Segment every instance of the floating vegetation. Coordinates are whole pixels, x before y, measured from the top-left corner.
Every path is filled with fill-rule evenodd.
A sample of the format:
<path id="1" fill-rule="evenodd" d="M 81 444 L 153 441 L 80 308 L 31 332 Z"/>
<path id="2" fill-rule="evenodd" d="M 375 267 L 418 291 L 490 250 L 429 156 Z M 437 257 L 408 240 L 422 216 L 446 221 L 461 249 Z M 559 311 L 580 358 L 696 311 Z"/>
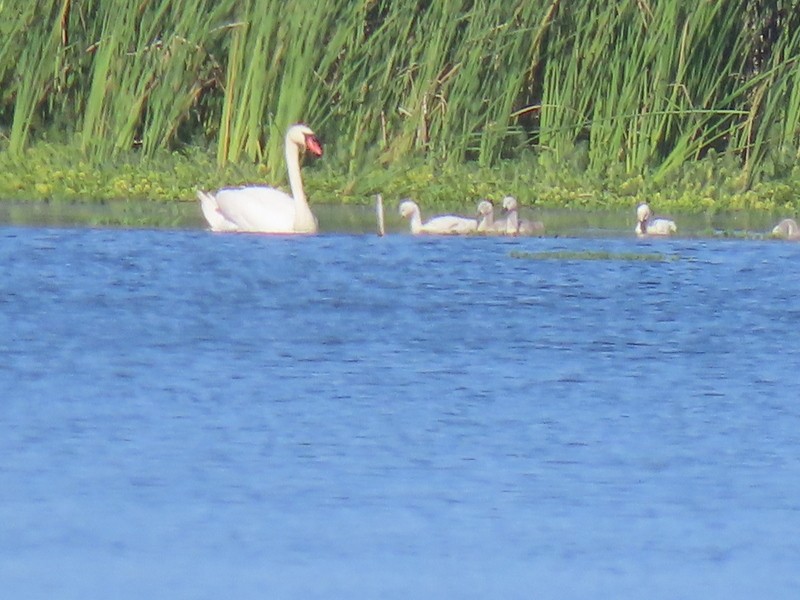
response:
<path id="1" fill-rule="evenodd" d="M 538 252 L 516 251 L 510 252 L 510 257 L 515 259 L 538 260 L 575 260 L 596 261 L 601 260 L 626 261 L 665 262 L 678 260 L 679 257 L 672 255 L 666 255 L 659 253 L 644 253 L 622 252 L 598 251 L 594 250 L 574 251 L 560 250 L 562 251 L 546 251 Z"/>
<path id="2" fill-rule="evenodd" d="M 724 229 L 720 230 L 702 230 L 694 234 L 699 237 L 713 237 L 726 239 L 743 240 L 757 240 L 770 239 L 772 236 L 768 233 L 757 231 Z"/>

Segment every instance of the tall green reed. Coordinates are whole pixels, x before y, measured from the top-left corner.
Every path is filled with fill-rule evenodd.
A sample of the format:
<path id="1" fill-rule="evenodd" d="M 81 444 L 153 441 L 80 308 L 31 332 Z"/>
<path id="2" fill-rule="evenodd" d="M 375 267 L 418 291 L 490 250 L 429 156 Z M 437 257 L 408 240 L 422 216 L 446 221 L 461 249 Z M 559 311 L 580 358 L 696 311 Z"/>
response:
<path id="1" fill-rule="evenodd" d="M 177 0 L 143 3 L 138 0 L 121 0 L 118 4 L 99 2 L 96 18 L 102 24 L 96 31 L 97 38 L 88 41 L 87 52 L 92 52 L 93 60 L 85 96 L 81 136 L 83 148 L 96 155 L 114 154 L 141 145 L 146 156 L 171 143 L 178 128 L 189 116 L 218 66 L 204 45 L 212 41 L 217 20 L 226 13 L 214 3 L 200 3 Z"/>
<path id="2" fill-rule="evenodd" d="M 439 165 L 474 160 L 483 168 L 533 149 L 557 163 L 569 160 L 578 147 L 586 148 L 586 168 L 599 178 L 644 176 L 656 183 L 713 149 L 740 157 L 746 185 L 800 155 L 797 123 L 800 118 L 800 41 L 796 22 L 799 0 L 741 1 L 742 10 L 731 10 L 730 3 L 629 0 L 606 4 L 590 0 L 529 2 L 498 0 L 321 0 L 312 4 L 274 0 L 119 0 L 53 1 L 46 12 L 23 0 L 1 0 L 0 5 L 0 128 L 10 152 L 21 153 L 27 144 L 51 130 L 60 130 L 97 161 L 137 148 L 144 157 L 188 143 L 214 147 L 218 164 L 254 160 L 282 170 L 282 136 L 289 123 L 304 119 L 326 138 L 330 163 L 354 180 L 377 165 L 424 161 L 434 174 Z M 756 35 L 767 22 L 775 22 L 767 49 Z M 754 55 L 761 60 L 758 71 L 752 68 Z"/>
<path id="3" fill-rule="evenodd" d="M 52 3 L 49 13 L 33 4 L 23 3 L 9 6 L 2 4 L 0 17 L 4 22 L 3 40 L 0 50 L 0 80 L 10 80 L 11 93 L 14 99 L 10 131 L 8 137 L 8 150 L 13 155 L 20 155 L 36 122 L 37 110 L 53 87 L 51 83 L 58 79 L 64 49 L 63 45 L 61 20 L 69 4 L 68 0 Z"/>

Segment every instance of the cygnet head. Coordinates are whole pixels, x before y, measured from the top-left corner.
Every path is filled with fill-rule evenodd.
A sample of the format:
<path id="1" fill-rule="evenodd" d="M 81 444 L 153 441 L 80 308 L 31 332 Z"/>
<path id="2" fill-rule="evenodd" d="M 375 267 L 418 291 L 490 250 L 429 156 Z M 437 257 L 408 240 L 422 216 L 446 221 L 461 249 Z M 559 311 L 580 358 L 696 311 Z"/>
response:
<path id="1" fill-rule="evenodd" d="M 407 199 L 402 201 L 399 207 L 399 213 L 402 217 L 407 218 L 411 216 L 419 210 L 417 204 L 413 200 Z"/>
<path id="2" fill-rule="evenodd" d="M 653 213 L 648 204 L 642 202 L 637 208 L 637 218 L 638 222 L 642 223 L 648 220 L 652 217 Z"/>
<path id="3" fill-rule="evenodd" d="M 512 196 L 505 196 L 502 202 L 503 209 L 508 212 L 515 210 L 517 210 L 518 206 L 516 198 Z"/>
<path id="4" fill-rule="evenodd" d="M 488 215 L 493 213 L 493 205 L 491 201 L 484 199 L 479 202 L 477 208 L 479 215 L 484 216 Z"/>

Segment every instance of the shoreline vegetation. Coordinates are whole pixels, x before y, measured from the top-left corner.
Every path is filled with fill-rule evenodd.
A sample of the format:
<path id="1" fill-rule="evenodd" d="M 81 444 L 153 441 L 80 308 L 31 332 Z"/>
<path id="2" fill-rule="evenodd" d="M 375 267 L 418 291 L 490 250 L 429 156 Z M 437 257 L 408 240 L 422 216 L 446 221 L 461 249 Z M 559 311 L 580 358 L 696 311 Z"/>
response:
<path id="1" fill-rule="evenodd" d="M 742 210 L 794 217 L 800 210 L 800 0 L 742 0 L 740 10 L 730 10 L 729 3 L 641 2 L 508 2 L 504 0 L 437 2 L 426 0 L 299 3 L 184 0 L 55 2 L 45 14 L 34 3 L 12 0 L 0 6 L 0 201 L 98 202 L 116 200 L 195 202 L 195 190 L 258 183 L 287 187 L 282 151 L 285 126 L 302 119 L 313 127 L 325 144 L 326 156 L 304 167 L 311 204 L 367 205 L 379 191 L 390 204 L 411 196 L 428 212 L 443 209 L 471 210 L 479 199 L 514 195 L 528 209 L 623 210 L 646 200 L 660 213 L 707 214 Z"/>
<path id="2" fill-rule="evenodd" d="M 660 213 L 710 214 L 740 210 L 792 215 L 800 212 L 800 167 L 792 176 L 762 181 L 744 189 L 736 166 L 726 157 L 707 157 L 684 165 L 671 180 L 655 186 L 644 176 L 613 180 L 597 178 L 569 164 L 545 165 L 532 153 L 524 159 L 504 161 L 486 168 L 472 162 L 438 167 L 425 162 L 398 163 L 350 177 L 324 164 L 325 158 L 305 167 L 304 174 L 312 205 L 371 205 L 376 193 L 382 193 L 391 206 L 407 196 L 418 200 L 426 212 L 435 209 L 472 210 L 479 200 L 486 197 L 498 203 L 506 194 L 516 196 L 527 209 L 578 209 L 599 210 L 632 209 L 643 201 L 657 206 Z M 216 166 L 213 153 L 193 147 L 145 158 L 133 152 L 95 164 L 70 147 L 39 143 L 16 158 L 0 150 L 0 200 L 22 201 L 79 202 L 128 200 L 166 202 L 196 202 L 196 190 L 262 183 L 288 189 L 285 174 L 271 181 L 269 171 L 264 165 L 245 162 Z"/>

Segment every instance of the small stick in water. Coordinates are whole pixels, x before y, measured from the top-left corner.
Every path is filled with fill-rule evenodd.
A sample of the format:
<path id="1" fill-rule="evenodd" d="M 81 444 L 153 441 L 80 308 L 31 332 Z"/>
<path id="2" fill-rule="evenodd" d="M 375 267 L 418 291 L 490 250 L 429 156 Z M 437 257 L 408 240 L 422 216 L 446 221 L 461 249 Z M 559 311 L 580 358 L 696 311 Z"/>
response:
<path id="1" fill-rule="evenodd" d="M 378 236 L 385 236 L 385 229 L 384 212 L 382 195 L 379 192 L 376 197 L 376 212 L 377 218 Z"/>

